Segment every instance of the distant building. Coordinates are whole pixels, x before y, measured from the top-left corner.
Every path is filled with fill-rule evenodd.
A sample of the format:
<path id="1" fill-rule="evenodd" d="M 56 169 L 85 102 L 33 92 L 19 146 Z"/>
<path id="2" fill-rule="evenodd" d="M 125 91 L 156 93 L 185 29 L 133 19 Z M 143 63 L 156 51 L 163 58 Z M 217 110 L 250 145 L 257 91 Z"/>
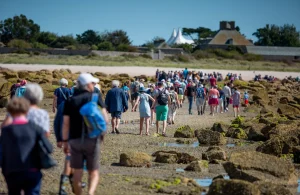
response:
<path id="1" fill-rule="evenodd" d="M 208 44 L 209 45 L 229 45 L 244 46 L 253 45 L 253 43 L 252 43 L 248 40 L 241 34 L 236 30 L 234 21 L 221 21 L 220 24 L 220 28 L 218 32 L 212 39 Z"/>

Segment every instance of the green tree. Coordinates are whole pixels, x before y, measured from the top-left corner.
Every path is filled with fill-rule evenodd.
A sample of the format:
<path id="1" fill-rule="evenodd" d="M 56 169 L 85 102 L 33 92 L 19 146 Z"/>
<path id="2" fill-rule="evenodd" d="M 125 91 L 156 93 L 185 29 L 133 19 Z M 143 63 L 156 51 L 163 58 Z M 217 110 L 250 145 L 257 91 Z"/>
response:
<path id="1" fill-rule="evenodd" d="M 64 36 L 61 36 L 57 38 L 53 44 L 53 47 L 60 48 L 64 48 L 68 46 L 73 46 L 71 45 L 75 46 L 77 42 L 76 41 L 72 35 L 68 35 Z"/>
<path id="2" fill-rule="evenodd" d="M 49 32 L 40 32 L 40 33 L 37 39 L 38 42 L 48 46 L 48 47 L 52 47 L 55 42 L 56 41 L 58 37 L 55 33 Z"/>
<path id="3" fill-rule="evenodd" d="M 114 49 L 114 48 L 111 42 L 105 41 L 99 44 L 98 45 L 98 50 L 107 51 L 113 51 Z"/>
<path id="4" fill-rule="evenodd" d="M 197 43 L 199 42 L 201 38 L 214 37 L 217 33 L 219 31 L 212 31 L 211 29 L 203 27 L 200 27 L 196 28 L 183 28 L 182 31 L 183 35 L 189 36 Z M 195 36 L 196 34 L 197 38 L 193 37 L 194 36 Z"/>
<path id="5" fill-rule="evenodd" d="M 31 44 L 27 42 L 24 40 L 16 39 L 12 39 L 14 40 L 9 41 L 7 45 L 8 47 L 22 49 L 32 48 Z"/>
<path id="6" fill-rule="evenodd" d="M 189 44 L 185 43 L 187 44 L 176 44 L 171 46 L 174 48 L 182 48 L 185 52 L 190 53 L 192 53 L 194 49 L 193 45 Z"/>
<path id="7" fill-rule="evenodd" d="M 120 45 L 122 44 L 126 45 L 130 45 L 131 43 L 131 42 L 127 34 L 128 33 L 122 30 L 114 30 L 116 31 L 108 32 L 104 33 L 104 35 L 102 35 L 105 41 L 111 42 L 114 47 L 116 48 Z"/>
<path id="8" fill-rule="evenodd" d="M 21 14 L 20 16 L 15 16 L 12 18 L 8 18 L 3 21 L 0 21 L 0 33 L 1 41 L 7 44 L 10 40 L 15 39 L 21 39 L 30 42 L 34 42 L 38 37 L 40 31 L 40 27 L 37 23 L 36 25 L 33 20 L 29 19 L 24 15 Z"/>
<path id="9" fill-rule="evenodd" d="M 96 31 L 92 30 L 88 30 L 84 32 L 80 35 L 77 34 L 76 37 L 77 41 L 82 44 L 86 44 L 91 46 L 91 45 L 95 44 L 96 45 L 100 43 L 101 42 L 101 38 L 100 36 Z"/>
<path id="10" fill-rule="evenodd" d="M 295 47 L 299 47 L 300 45 L 300 41 L 299 32 L 297 32 L 296 27 L 293 25 L 286 24 L 283 26 L 271 25 L 267 24 L 265 27 L 257 29 L 257 31 L 252 34 L 258 38 L 257 42 L 255 42 L 255 45 L 264 46 L 280 46 Z"/>

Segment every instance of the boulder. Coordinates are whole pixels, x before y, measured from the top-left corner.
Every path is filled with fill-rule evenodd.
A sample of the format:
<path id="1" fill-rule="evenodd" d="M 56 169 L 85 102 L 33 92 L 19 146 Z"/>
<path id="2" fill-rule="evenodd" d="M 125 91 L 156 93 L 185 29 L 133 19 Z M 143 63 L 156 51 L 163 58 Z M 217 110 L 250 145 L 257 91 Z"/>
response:
<path id="1" fill-rule="evenodd" d="M 8 97 L 3 97 L 1 98 L 0 99 L 0 108 L 5 108 L 7 106 L 9 99 Z"/>
<path id="2" fill-rule="evenodd" d="M 283 96 L 285 97 L 281 97 L 279 101 L 281 104 L 287 104 L 294 99 L 292 98 L 294 97 L 288 96 Z"/>
<path id="3" fill-rule="evenodd" d="M 217 179 L 212 182 L 213 183 L 209 186 L 209 190 L 207 194 L 208 195 L 261 195 L 259 190 L 258 187 L 251 183 L 246 181 L 238 180 L 230 179 L 232 180 Z"/>
<path id="4" fill-rule="evenodd" d="M 226 137 L 229 137 L 237 139 L 246 139 L 248 138 L 246 132 L 241 128 L 230 128 L 226 134 Z"/>
<path id="5" fill-rule="evenodd" d="M 300 146 L 295 146 L 294 148 L 293 146 L 293 151 L 294 163 L 298 163 L 299 165 L 300 161 Z"/>
<path id="6" fill-rule="evenodd" d="M 197 130 L 196 129 L 195 134 L 198 140 L 200 145 L 202 144 L 205 145 L 224 145 L 226 142 L 226 140 L 224 136 L 220 133 L 215 131 L 207 130 Z"/>
<path id="7" fill-rule="evenodd" d="M 1 73 L 3 74 L 5 79 L 7 80 L 8 79 L 14 78 L 18 78 L 18 76 L 17 72 L 9 71 L 5 71 Z"/>
<path id="8" fill-rule="evenodd" d="M 171 163 L 186 164 L 191 163 L 191 162 L 199 160 L 199 159 L 186 153 L 180 153 L 173 151 L 158 151 L 154 153 L 153 152 L 152 156 L 156 157 L 155 162 L 166 163 Z"/>
<path id="9" fill-rule="evenodd" d="M 252 152 L 238 152 L 231 154 L 229 161 L 223 164 L 226 171 L 231 179 L 239 179 L 251 182 L 261 181 L 268 182 L 272 182 L 273 184 L 286 186 L 291 187 L 299 186 L 297 180 L 298 178 L 294 168 L 293 164 L 285 160 L 271 155 L 265 154 L 258 152 L 250 151 Z"/>
<path id="10" fill-rule="evenodd" d="M 265 90 L 261 90 L 256 92 L 253 94 L 253 101 L 258 104 L 263 105 L 267 104 L 266 105 L 270 102 L 269 101 L 268 92 Z"/>
<path id="11" fill-rule="evenodd" d="M 248 139 L 248 140 L 259 141 L 265 141 L 266 139 L 266 138 L 262 132 L 262 130 L 267 126 L 264 124 L 259 124 L 261 123 L 255 124 L 255 123 L 247 130 L 246 131 Z"/>
<path id="12" fill-rule="evenodd" d="M 292 106 L 285 104 L 278 104 L 278 111 L 276 111 L 280 114 L 287 115 L 293 115 L 300 114 L 300 110 Z"/>
<path id="13" fill-rule="evenodd" d="M 216 122 L 218 123 L 214 123 L 212 128 L 211 129 L 212 131 L 216 131 L 220 133 L 226 133 L 228 131 L 229 125 L 222 122 Z"/>
<path id="14" fill-rule="evenodd" d="M 232 125 L 240 125 L 238 126 L 242 125 L 242 123 L 246 120 L 244 119 L 246 118 L 240 116 L 236 117 L 232 122 Z"/>
<path id="15" fill-rule="evenodd" d="M 221 148 L 217 146 L 211 146 L 211 148 L 210 146 L 206 152 L 202 154 L 202 159 L 205 160 L 209 160 L 207 161 L 211 162 L 215 160 L 219 160 L 226 161 L 226 155 L 225 151 Z"/>
<path id="16" fill-rule="evenodd" d="M 177 154 L 167 153 L 161 152 L 157 154 L 155 160 L 155 162 L 164 163 L 173 164 L 177 163 L 178 159 Z"/>
<path id="17" fill-rule="evenodd" d="M 261 195 L 292 195 L 296 193 L 292 193 L 291 190 L 296 191 L 296 188 L 292 189 L 289 189 L 283 186 L 279 185 L 274 185 L 273 183 L 260 181 L 258 182 L 253 183 L 257 186 L 261 193 Z"/>
<path id="18" fill-rule="evenodd" d="M 293 147 L 298 145 L 299 143 L 299 141 L 297 137 L 287 136 L 288 137 L 275 136 L 273 137 L 264 143 L 262 145 L 258 146 L 256 150 L 263 153 L 272 155 L 280 157 L 283 154 L 288 154 L 292 152 Z"/>
<path id="19" fill-rule="evenodd" d="M 194 132 L 190 127 L 191 126 L 185 125 L 187 126 L 183 126 L 177 129 L 174 135 L 174 137 L 179 138 L 191 138 L 195 137 L 195 133 Z"/>
<path id="20" fill-rule="evenodd" d="M 10 95 L 10 89 L 12 85 L 12 83 L 8 82 L 4 83 L 0 88 L 0 98 L 3 97 L 9 97 Z"/>
<path id="21" fill-rule="evenodd" d="M 201 161 L 194 161 L 189 164 L 185 169 L 185 171 L 203 172 L 208 172 L 208 161 L 204 160 L 199 160 Z"/>
<path id="22" fill-rule="evenodd" d="M 150 166 L 151 164 L 152 157 L 149 155 L 145 153 L 139 152 L 128 152 L 126 153 L 122 153 L 120 156 L 120 165 L 122 166 L 133 167 L 137 167 Z"/>

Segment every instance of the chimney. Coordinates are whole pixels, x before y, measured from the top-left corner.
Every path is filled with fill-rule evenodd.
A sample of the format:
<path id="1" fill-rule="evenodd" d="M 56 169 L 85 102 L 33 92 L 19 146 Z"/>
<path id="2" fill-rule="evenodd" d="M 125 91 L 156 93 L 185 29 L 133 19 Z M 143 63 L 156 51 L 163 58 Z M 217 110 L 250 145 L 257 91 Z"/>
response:
<path id="1" fill-rule="evenodd" d="M 235 21 L 221 21 L 220 24 L 220 30 L 235 30 Z"/>

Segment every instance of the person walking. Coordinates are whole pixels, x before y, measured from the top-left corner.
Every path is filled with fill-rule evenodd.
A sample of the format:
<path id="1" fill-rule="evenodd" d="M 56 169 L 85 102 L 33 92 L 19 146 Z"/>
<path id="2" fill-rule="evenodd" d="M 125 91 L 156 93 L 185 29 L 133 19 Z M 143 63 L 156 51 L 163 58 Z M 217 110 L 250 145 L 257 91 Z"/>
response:
<path id="1" fill-rule="evenodd" d="M 198 115 L 203 115 L 204 113 L 204 106 L 206 98 L 205 90 L 204 89 L 202 84 L 199 84 L 196 90 L 195 97 L 196 95 L 196 102 L 198 113 Z"/>
<path id="2" fill-rule="evenodd" d="M 149 103 L 151 111 L 150 123 L 153 127 L 154 123 L 154 109 L 153 104 L 154 106 L 154 101 L 153 102 L 150 98 L 149 100 Z M 150 84 L 150 88 L 147 90 L 147 94 L 148 94 L 154 99 L 155 97 L 155 86 L 154 84 Z"/>
<path id="3" fill-rule="evenodd" d="M 138 81 L 133 81 L 130 86 L 131 101 L 132 109 L 133 107 L 134 106 L 138 96 L 139 95 L 138 92 L 140 84 Z"/>
<path id="4" fill-rule="evenodd" d="M 26 86 L 27 82 L 26 80 L 22 80 L 20 83 L 20 86 L 16 89 L 15 94 L 16 97 L 23 97 L 24 94 L 26 90 Z"/>
<path id="5" fill-rule="evenodd" d="M 17 79 L 17 83 L 13 84 L 10 89 L 10 99 L 11 99 L 15 96 L 16 92 L 17 89 L 21 86 L 21 82 L 22 80 L 21 79 Z"/>
<path id="6" fill-rule="evenodd" d="M 188 107 L 189 115 L 192 115 L 192 111 L 193 101 L 196 101 L 194 100 L 195 98 L 195 88 L 194 84 L 193 84 L 191 79 L 189 79 L 186 91 L 186 95 L 188 99 L 189 103 L 189 109 Z"/>
<path id="7" fill-rule="evenodd" d="M 218 106 L 218 101 L 219 95 L 220 97 L 219 91 L 218 91 L 216 86 L 213 87 L 213 88 L 209 90 L 209 102 L 211 113 L 209 114 L 214 116 L 215 111 L 217 106 Z"/>
<path id="8" fill-rule="evenodd" d="M 247 91 L 245 91 L 244 96 L 244 101 L 245 107 L 248 107 L 249 105 L 249 95 Z"/>
<path id="9" fill-rule="evenodd" d="M 128 86 L 127 87 L 128 83 L 126 82 L 125 82 L 122 87 L 123 92 L 124 91 L 127 101 L 130 101 L 130 90 Z"/>
<path id="10" fill-rule="evenodd" d="M 1 153 L 0 154 L 0 166 L 7 185 L 9 195 L 18 195 L 23 193 L 26 195 L 38 195 L 40 192 L 42 181 L 41 165 L 39 153 L 38 142 L 41 142 L 49 153 L 52 153 L 52 146 L 46 137 L 44 130 L 27 119 L 27 114 L 31 104 L 24 98 L 18 98 L 14 97 L 7 105 L 7 110 L 12 118 L 12 124 L 2 128 L 0 140 Z"/>
<path id="11" fill-rule="evenodd" d="M 77 93 L 68 100 L 65 104 L 63 114 L 64 117 L 63 122 L 63 132 L 62 139 L 64 151 L 67 156 L 71 155 L 70 156 L 70 167 L 74 170 L 73 177 L 73 181 L 74 193 L 77 195 L 82 195 L 82 178 L 84 163 L 86 160 L 86 165 L 89 176 L 88 177 L 88 195 L 94 195 L 99 179 L 100 144 L 104 139 L 104 135 L 94 138 L 89 138 L 87 135 L 87 127 L 84 121 L 83 117 L 80 113 L 80 109 L 85 105 L 92 100 L 92 97 L 94 93 L 94 83 L 98 83 L 99 79 L 94 77 L 88 73 L 81 73 L 78 78 L 78 89 Z M 108 122 L 107 112 L 101 94 L 98 94 L 98 98 L 97 105 L 101 108 L 101 112 L 106 123 Z"/>
<path id="12" fill-rule="evenodd" d="M 218 104 L 218 108 L 217 108 L 219 113 L 222 113 L 220 114 L 224 113 L 224 103 L 225 95 L 221 87 L 218 87 L 219 94 L 219 98 L 218 102 L 219 100 Z"/>
<path id="13" fill-rule="evenodd" d="M 241 95 L 238 89 L 234 87 L 233 90 L 234 91 L 232 97 L 233 106 L 234 112 L 234 117 L 235 117 L 239 116 L 239 112 L 241 110 L 239 109 L 241 101 Z"/>
<path id="14" fill-rule="evenodd" d="M 151 115 L 151 110 L 149 102 L 151 100 L 153 103 L 155 100 L 149 94 L 145 93 L 146 91 L 144 87 L 141 87 L 139 91 L 139 95 L 135 104 L 133 108 L 132 109 L 132 113 L 138 105 L 139 103 L 140 121 L 140 135 L 142 135 L 144 121 L 146 121 L 146 135 L 150 135 L 149 132 L 150 119 Z"/>
<path id="15" fill-rule="evenodd" d="M 170 103 L 168 109 L 168 121 L 169 125 L 174 124 L 175 124 L 175 119 L 177 108 L 179 108 L 179 102 L 178 95 L 175 91 L 173 86 L 171 87 L 170 88 L 169 95 L 170 99 Z"/>
<path id="16" fill-rule="evenodd" d="M 119 88 L 119 81 L 115 80 L 113 80 L 112 83 L 112 89 L 108 91 L 108 92 L 106 96 L 105 103 L 108 111 L 111 115 L 112 119 L 111 118 L 112 129 L 112 133 L 116 133 L 118 134 L 120 133 L 119 128 L 119 126 L 121 118 L 122 113 L 127 111 L 128 109 L 128 102 L 125 94 L 123 90 Z"/>
<path id="17" fill-rule="evenodd" d="M 228 112 L 229 102 L 230 104 L 230 99 L 232 94 L 231 92 L 230 83 L 228 83 L 223 87 L 224 97 L 225 95 L 224 100 L 224 108 L 225 112 Z"/>
<path id="18" fill-rule="evenodd" d="M 169 93 L 164 87 L 163 83 L 159 81 L 158 86 L 158 87 L 155 92 L 155 101 L 154 105 L 156 113 L 156 123 L 157 135 L 159 132 L 159 121 L 163 121 L 163 128 L 162 135 L 166 137 L 167 118 L 168 114 L 168 105 L 170 104 L 170 100 Z"/>

